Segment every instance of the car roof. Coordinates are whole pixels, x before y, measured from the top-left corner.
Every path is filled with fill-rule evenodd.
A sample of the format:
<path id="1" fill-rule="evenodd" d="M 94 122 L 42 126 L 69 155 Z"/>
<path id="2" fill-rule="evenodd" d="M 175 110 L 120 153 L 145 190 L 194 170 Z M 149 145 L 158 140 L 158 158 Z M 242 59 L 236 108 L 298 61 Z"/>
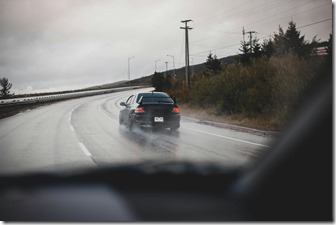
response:
<path id="1" fill-rule="evenodd" d="M 139 93 L 136 95 L 140 95 L 144 97 L 144 98 L 153 97 L 170 97 L 167 93 L 163 92 L 142 92 L 144 93 Z"/>

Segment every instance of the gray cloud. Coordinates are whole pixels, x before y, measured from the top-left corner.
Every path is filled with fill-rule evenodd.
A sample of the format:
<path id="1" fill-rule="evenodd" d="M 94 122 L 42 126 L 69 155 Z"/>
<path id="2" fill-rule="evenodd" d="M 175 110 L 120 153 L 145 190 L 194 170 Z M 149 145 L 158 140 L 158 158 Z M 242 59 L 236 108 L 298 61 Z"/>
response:
<path id="1" fill-rule="evenodd" d="M 217 0 L 157 1 L 151 0 L 141 1 L 129 0 L 109 1 L 105 0 L 81 1 L 60 0 L 56 1 L 36 0 L 0 0 L 0 76 L 8 77 L 16 92 L 43 90 L 62 90 L 70 88 L 78 88 L 127 79 L 127 57 L 136 56 L 131 62 L 131 78 L 144 76 L 153 73 L 155 59 L 162 59 L 158 64 L 159 70 L 165 70 L 164 61 L 169 61 L 169 69 L 172 65 L 172 61 L 166 54 L 174 55 L 176 67 L 182 67 L 184 63 L 184 33 L 180 28 L 182 19 L 192 19 L 196 22 L 189 24 L 194 28 L 190 33 L 190 43 L 191 53 L 206 52 L 213 51 L 220 57 L 236 54 L 240 45 L 226 47 L 240 42 L 242 38 L 241 31 L 243 26 L 257 31 L 259 37 L 267 36 L 276 31 L 279 25 L 285 27 L 292 18 L 298 25 L 304 25 L 332 17 L 330 1 L 318 1 L 298 0 L 294 1 L 242 0 L 233 1 Z M 316 35 L 323 40 L 327 39 L 331 29 L 331 21 L 314 26 L 308 26 L 300 32 L 310 39 Z M 207 53 L 192 55 L 195 63 L 204 62 Z"/>

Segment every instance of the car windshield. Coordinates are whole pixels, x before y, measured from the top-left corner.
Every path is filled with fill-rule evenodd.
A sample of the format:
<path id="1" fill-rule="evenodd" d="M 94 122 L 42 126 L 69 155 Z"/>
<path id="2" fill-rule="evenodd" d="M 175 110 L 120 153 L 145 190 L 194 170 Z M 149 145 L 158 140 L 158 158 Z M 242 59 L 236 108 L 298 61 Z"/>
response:
<path id="1" fill-rule="evenodd" d="M 165 1 L 161 0 L 137 1 L 42 1 L 28 0 L 23 3 L 19 1 L 0 1 L 0 174 L 20 174 L 40 172 L 59 173 L 89 169 L 98 170 L 105 167 L 132 166 L 139 164 L 151 165 L 167 162 L 187 162 L 193 165 L 208 164 L 231 168 L 244 168 L 271 151 L 300 104 L 302 97 L 328 69 L 332 68 L 332 2 L 297 0 L 252 1 L 246 0 L 227 1 L 207 0 Z M 137 105 L 141 99 L 144 104 L 159 104 L 150 111 Z"/>

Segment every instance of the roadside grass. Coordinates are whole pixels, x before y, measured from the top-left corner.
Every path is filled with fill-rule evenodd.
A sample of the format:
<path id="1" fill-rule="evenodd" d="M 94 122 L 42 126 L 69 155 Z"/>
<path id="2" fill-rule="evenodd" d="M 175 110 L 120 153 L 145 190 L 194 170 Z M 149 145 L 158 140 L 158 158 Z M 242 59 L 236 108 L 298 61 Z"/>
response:
<path id="1" fill-rule="evenodd" d="M 263 130 L 268 131 L 275 131 L 279 132 L 284 125 L 285 125 L 282 119 L 278 118 L 261 116 L 249 117 L 242 113 L 238 114 L 222 114 L 218 113 L 216 107 L 202 108 L 197 108 L 186 103 L 179 104 L 181 111 L 181 115 L 184 116 L 193 118 L 197 119 L 201 121 L 207 121 L 223 123 L 233 125 L 242 126 L 250 128 Z"/>

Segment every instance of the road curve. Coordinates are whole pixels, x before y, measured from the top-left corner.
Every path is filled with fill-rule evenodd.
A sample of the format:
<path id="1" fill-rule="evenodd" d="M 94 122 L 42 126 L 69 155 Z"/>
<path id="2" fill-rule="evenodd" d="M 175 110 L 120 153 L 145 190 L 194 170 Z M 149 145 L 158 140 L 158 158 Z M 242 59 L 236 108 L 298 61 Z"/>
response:
<path id="1" fill-rule="evenodd" d="M 190 120 L 182 118 L 180 129 L 174 133 L 168 130 L 156 131 L 149 129 L 142 130 L 138 129 L 131 133 L 124 126 L 119 126 L 118 117 L 120 108 L 119 102 L 124 101 L 134 90 L 70 100 L 40 107 L 30 111 L 26 111 L 11 117 L 0 120 L 0 174 L 42 171 L 52 171 L 87 168 L 94 168 L 102 166 L 130 163 L 152 160 L 184 160 L 198 162 L 213 161 L 229 165 L 244 165 L 261 153 L 270 149 L 271 138 L 196 123 Z"/>

